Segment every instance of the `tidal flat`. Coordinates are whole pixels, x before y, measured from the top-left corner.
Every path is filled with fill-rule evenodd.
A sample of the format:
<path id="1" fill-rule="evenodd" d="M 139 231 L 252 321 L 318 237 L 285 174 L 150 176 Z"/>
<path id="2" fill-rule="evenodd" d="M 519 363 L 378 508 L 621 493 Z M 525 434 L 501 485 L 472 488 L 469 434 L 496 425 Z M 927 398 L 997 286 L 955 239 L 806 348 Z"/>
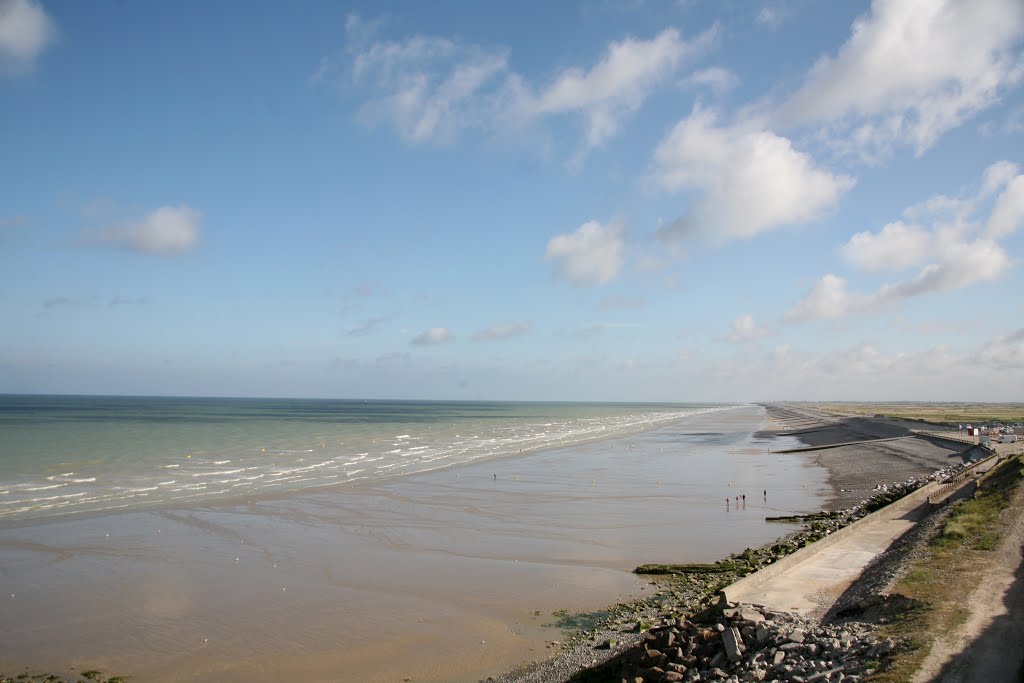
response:
<path id="1" fill-rule="evenodd" d="M 769 440 L 755 435 L 764 424 L 764 408 L 749 406 L 691 418 L 629 437 L 445 469 L 352 488 L 326 488 L 244 501 L 7 524 L 0 529 L 0 556 L 7 595 L 0 605 L 0 670 L 98 670 L 136 676 L 138 680 L 356 680 L 475 681 L 547 655 L 545 643 L 560 636 L 552 612 L 596 610 L 643 594 L 649 588 L 631 570 L 641 562 L 708 562 L 773 540 L 796 528 L 764 522 L 765 517 L 819 510 L 828 500 L 827 472 L 803 457 L 768 453 Z"/>

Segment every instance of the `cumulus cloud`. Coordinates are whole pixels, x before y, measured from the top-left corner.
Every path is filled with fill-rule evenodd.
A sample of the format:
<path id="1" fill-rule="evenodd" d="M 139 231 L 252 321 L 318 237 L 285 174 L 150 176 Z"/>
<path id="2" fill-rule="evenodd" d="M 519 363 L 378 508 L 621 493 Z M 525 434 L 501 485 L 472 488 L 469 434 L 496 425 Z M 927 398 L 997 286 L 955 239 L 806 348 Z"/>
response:
<path id="1" fill-rule="evenodd" d="M 624 239 L 622 227 L 615 223 L 603 225 L 596 221 L 588 221 L 573 232 L 554 237 L 548 242 L 545 258 L 555 260 L 557 275 L 575 284 L 584 286 L 605 284 L 613 279 L 618 273 L 622 265 L 622 254 Z"/>
<path id="2" fill-rule="evenodd" d="M 920 264 L 930 256 L 932 237 L 929 231 L 917 225 L 896 221 L 885 226 L 877 233 L 867 231 L 855 234 L 841 250 L 843 258 L 856 267 L 867 271 L 899 270 Z"/>
<path id="3" fill-rule="evenodd" d="M 436 345 L 454 340 L 454 335 L 448 329 L 441 327 L 433 327 L 422 332 L 412 339 L 411 343 L 415 345 L 425 346 Z"/>
<path id="4" fill-rule="evenodd" d="M 1018 175 L 1006 183 L 1004 191 L 999 195 L 988 221 L 986 228 L 986 234 L 993 239 L 999 239 L 1007 237 L 1017 231 L 1024 223 L 1024 175 Z"/>
<path id="5" fill-rule="evenodd" d="M 781 124 L 825 123 L 841 149 L 862 154 L 870 162 L 886 155 L 894 143 L 911 145 L 919 156 L 946 132 L 998 101 L 1000 94 L 1024 78 L 1020 40 L 1024 33 L 1024 4 L 1017 0 L 874 0 L 869 12 L 854 22 L 849 39 L 834 56 L 822 56 L 808 73 L 802 86 L 777 112 Z"/>
<path id="6" fill-rule="evenodd" d="M 735 319 L 732 324 L 732 333 L 728 338 L 729 341 L 738 342 L 746 341 L 766 335 L 767 331 L 758 326 L 753 316 L 746 314 Z"/>
<path id="7" fill-rule="evenodd" d="M 957 197 L 937 195 L 904 211 L 904 215 L 914 217 L 920 223 L 891 222 L 877 232 L 866 231 L 855 234 L 839 251 L 845 260 L 857 269 L 872 272 L 918 270 L 911 276 L 884 285 L 871 293 L 854 293 L 849 291 L 846 279 L 833 274 L 825 275 L 787 314 L 787 320 L 829 319 L 860 310 L 874 310 L 901 300 L 937 292 L 951 291 L 998 278 L 1013 265 L 1009 254 L 997 240 L 1015 232 L 1024 220 L 1024 176 L 1017 174 L 1017 165 L 1000 161 L 985 169 L 979 189 L 972 195 Z M 980 215 L 991 204 L 987 220 Z"/>
<path id="8" fill-rule="evenodd" d="M 1010 258 L 1003 248 L 988 240 L 980 239 L 969 243 L 960 243 L 949 245 L 946 253 L 940 255 L 940 262 L 926 265 L 919 273 L 910 280 L 886 285 L 872 298 L 880 304 L 895 299 L 908 298 L 928 293 L 959 289 L 978 282 L 997 279 L 1010 265 Z"/>
<path id="9" fill-rule="evenodd" d="M 981 282 L 995 280 L 1012 264 L 1004 249 L 992 241 L 979 239 L 972 242 L 947 243 L 937 256 L 938 262 L 925 265 L 911 278 L 886 284 L 872 293 L 849 292 L 845 278 L 830 274 L 823 276 L 804 298 L 787 313 L 786 319 L 792 321 L 836 318 L 853 312 L 879 309 L 899 301 L 933 293 L 956 290 Z"/>
<path id="10" fill-rule="evenodd" d="M 8 76 L 20 74 L 30 69 L 43 50 L 53 39 L 56 32 L 53 23 L 39 3 L 32 0 L 0 0 L 0 76 Z"/>
<path id="11" fill-rule="evenodd" d="M 662 226 L 658 233 L 664 239 L 673 239 L 699 232 L 720 239 L 747 238 L 782 226 L 812 222 L 836 206 L 840 196 L 855 183 L 851 177 L 831 173 L 816 166 L 809 156 L 795 149 L 790 140 L 760 127 L 755 122 L 739 123 L 731 126 L 718 124 L 714 112 L 696 107 L 689 117 L 680 121 L 655 150 L 653 179 L 664 189 L 674 192 L 686 189 L 698 189 L 704 192 L 690 211 L 674 222 Z"/>
<path id="12" fill-rule="evenodd" d="M 522 321 L 495 325 L 478 331 L 472 335 L 473 341 L 486 341 L 503 339 L 528 333 L 532 328 L 532 323 L 528 321 Z"/>
<path id="13" fill-rule="evenodd" d="M 198 244 L 202 219 L 202 213 L 185 205 L 175 206 L 164 206 L 152 211 L 140 220 L 113 226 L 85 235 L 85 242 L 92 244 L 107 244 L 133 251 L 168 256 L 183 253 L 191 250 Z"/>
<path id="14" fill-rule="evenodd" d="M 792 308 L 786 315 L 787 321 L 793 321 L 837 318 L 862 305 L 862 298 L 851 294 L 848 290 L 848 283 L 846 279 L 834 274 L 825 274 L 812 288 L 805 297 Z"/>

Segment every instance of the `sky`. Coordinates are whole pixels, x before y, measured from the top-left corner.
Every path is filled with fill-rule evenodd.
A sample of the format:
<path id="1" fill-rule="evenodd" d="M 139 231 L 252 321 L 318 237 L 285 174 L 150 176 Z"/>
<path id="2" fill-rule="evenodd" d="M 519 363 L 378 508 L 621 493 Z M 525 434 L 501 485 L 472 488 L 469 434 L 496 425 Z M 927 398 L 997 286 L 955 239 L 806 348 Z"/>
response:
<path id="1" fill-rule="evenodd" d="M 92 394 L 585 401 L 1022 401 L 1024 396 L 1024 6 L 1019 0 L 875 0 L 871 2 L 593 0 L 589 2 L 143 2 L 0 0 L 0 392 Z"/>

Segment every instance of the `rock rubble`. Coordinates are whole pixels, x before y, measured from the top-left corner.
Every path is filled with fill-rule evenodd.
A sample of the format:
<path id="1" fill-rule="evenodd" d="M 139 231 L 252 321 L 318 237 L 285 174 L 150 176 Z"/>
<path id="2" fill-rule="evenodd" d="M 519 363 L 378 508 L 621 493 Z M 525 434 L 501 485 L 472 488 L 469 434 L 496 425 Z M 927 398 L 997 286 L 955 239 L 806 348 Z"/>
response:
<path id="1" fill-rule="evenodd" d="M 652 628 L 644 635 L 640 646 L 624 651 L 594 672 L 596 680 L 620 680 L 624 683 L 660 683 L 664 681 L 787 681 L 793 683 L 837 682 L 856 683 L 879 669 L 895 648 L 894 642 L 871 635 L 871 625 L 851 622 L 840 625 L 820 625 L 788 613 L 769 611 L 757 605 L 728 605 L 716 618 L 699 623 L 681 619 Z"/>

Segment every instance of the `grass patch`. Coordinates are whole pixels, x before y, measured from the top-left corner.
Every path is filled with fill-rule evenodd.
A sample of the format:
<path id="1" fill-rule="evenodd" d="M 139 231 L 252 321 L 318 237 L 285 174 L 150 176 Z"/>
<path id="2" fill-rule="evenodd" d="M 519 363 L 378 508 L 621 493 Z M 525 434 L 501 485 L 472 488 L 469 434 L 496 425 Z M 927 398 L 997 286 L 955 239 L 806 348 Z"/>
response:
<path id="1" fill-rule="evenodd" d="M 924 568 L 917 568 L 907 573 L 902 580 L 905 584 L 916 586 L 926 584 L 932 580 L 933 580 L 933 573 L 930 569 Z"/>
<path id="2" fill-rule="evenodd" d="M 880 629 L 881 635 L 901 639 L 907 645 L 894 659 L 891 669 L 871 676 L 870 680 L 891 683 L 909 680 L 920 667 L 936 639 L 955 630 L 966 622 L 971 613 L 963 605 L 965 588 L 973 585 L 980 565 L 987 561 L 986 554 L 997 547 L 1004 525 L 1000 517 L 1018 491 L 1024 468 L 1021 458 L 1017 456 L 1006 461 L 985 476 L 977 493 L 973 498 L 956 503 L 941 530 L 931 542 L 924 557 L 898 583 L 895 590 L 920 605 L 921 609 L 908 610 L 896 620 Z"/>
<path id="3" fill-rule="evenodd" d="M 869 416 L 880 414 L 884 416 L 940 423 L 970 423 L 1001 422 L 1005 423 L 1024 422 L 1024 404 L 1016 403 L 993 404 L 939 403 L 916 404 L 912 403 L 812 403 L 814 407 L 836 413 Z"/>

